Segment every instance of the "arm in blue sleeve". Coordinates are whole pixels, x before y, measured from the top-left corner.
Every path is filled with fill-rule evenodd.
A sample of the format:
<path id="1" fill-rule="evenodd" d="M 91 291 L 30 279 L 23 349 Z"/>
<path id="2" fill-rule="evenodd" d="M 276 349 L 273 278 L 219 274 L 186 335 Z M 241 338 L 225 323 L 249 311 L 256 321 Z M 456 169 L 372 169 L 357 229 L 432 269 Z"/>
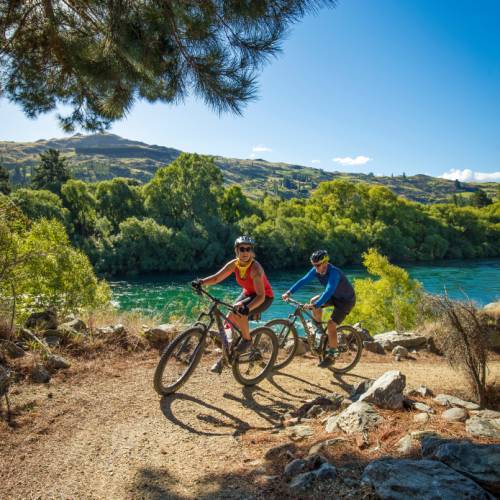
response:
<path id="1" fill-rule="evenodd" d="M 314 279 L 316 273 L 314 267 L 304 276 L 304 277 L 299 280 L 289 289 L 288 293 L 292 294 L 294 293 L 304 285 Z"/>
<path id="2" fill-rule="evenodd" d="M 334 293 L 337 287 L 340 280 L 340 275 L 335 269 L 331 269 L 326 288 L 322 294 L 315 303 L 315 307 L 320 307 L 326 302 L 327 302 Z"/>

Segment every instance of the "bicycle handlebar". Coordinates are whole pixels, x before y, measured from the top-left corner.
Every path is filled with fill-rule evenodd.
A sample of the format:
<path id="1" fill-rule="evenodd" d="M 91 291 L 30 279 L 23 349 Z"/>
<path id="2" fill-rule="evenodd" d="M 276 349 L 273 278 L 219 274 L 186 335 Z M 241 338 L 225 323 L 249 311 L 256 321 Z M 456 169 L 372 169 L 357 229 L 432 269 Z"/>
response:
<path id="1" fill-rule="evenodd" d="M 201 286 L 197 287 L 193 286 L 194 290 L 201 295 L 203 294 L 205 295 L 211 300 L 219 305 L 223 305 L 229 309 L 234 310 L 234 306 L 223 301 L 217 298 L 212 295 L 206 290 Z"/>

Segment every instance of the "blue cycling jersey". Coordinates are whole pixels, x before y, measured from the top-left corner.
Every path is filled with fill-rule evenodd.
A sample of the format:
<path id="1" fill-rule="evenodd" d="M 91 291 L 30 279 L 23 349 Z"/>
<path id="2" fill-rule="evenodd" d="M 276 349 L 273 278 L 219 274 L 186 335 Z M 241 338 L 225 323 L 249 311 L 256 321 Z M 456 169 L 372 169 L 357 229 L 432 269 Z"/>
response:
<path id="1" fill-rule="evenodd" d="M 288 293 L 294 293 L 304 285 L 316 278 L 322 285 L 326 287 L 324 291 L 315 303 L 316 307 L 320 307 L 326 303 L 332 297 L 341 302 L 349 303 L 354 301 L 355 297 L 355 291 L 343 272 L 338 268 L 329 263 L 327 267 L 326 273 L 322 275 L 318 273 L 314 267 L 302 278 L 295 283 L 290 289 Z"/>

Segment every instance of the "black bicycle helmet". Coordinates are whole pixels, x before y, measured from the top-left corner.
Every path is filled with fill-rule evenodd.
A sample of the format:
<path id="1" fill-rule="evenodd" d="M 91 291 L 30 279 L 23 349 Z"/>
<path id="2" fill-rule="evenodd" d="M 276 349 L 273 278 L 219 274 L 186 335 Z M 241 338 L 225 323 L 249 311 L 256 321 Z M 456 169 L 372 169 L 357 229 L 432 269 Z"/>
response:
<path id="1" fill-rule="evenodd" d="M 326 250 L 320 249 L 322 250 L 317 250 L 313 252 L 310 258 L 310 259 L 312 263 L 316 263 L 323 260 L 323 259 L 328 258 L 328 253 Z"/>
<path id="2" fill-rule="evenodd" d="M 246 235 L 242 235 L 244 236 L 240 236 L 235 240 L 234 245 L 235 248 L 239 246 L 240 245 L 245 244 L 249 245 L 253 247 L 255 244 L 255 242 L 250 236 Z"/>

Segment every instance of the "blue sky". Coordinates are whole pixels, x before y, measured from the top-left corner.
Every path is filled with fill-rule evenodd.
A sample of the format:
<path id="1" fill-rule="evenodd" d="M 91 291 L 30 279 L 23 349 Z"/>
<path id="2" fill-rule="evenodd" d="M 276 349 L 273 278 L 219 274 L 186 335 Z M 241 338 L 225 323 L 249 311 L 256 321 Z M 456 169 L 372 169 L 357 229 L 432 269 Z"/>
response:
<path id="1" fill-rule="evenodd" d="M 112 126 L 111 132 L 148 143 L 174 147 L 187 151 L 243 158 L 255 157 L 319 167 L 328 170 L 402 174 L 426 173 L 437 176 L 445 173 L 463 180 L 500 180 L 500 13 L 500 3 L 496 0 L 340 0 L 337 7 L 308 17 L 294 27 L 284 46 L 284 52 L 265 68 L 260 78 L 259 98 L 247 106 L 242 117 L 215 114 L 201 102 L 190 98 L 183 105 L 173 106 L 137 103 L 126 119 Z M 33 121 L 27 119 L 18 108 L 0 99 L 0 138 L 4 140 L 29 141 L 63 135 L 53 114 Z"/>

